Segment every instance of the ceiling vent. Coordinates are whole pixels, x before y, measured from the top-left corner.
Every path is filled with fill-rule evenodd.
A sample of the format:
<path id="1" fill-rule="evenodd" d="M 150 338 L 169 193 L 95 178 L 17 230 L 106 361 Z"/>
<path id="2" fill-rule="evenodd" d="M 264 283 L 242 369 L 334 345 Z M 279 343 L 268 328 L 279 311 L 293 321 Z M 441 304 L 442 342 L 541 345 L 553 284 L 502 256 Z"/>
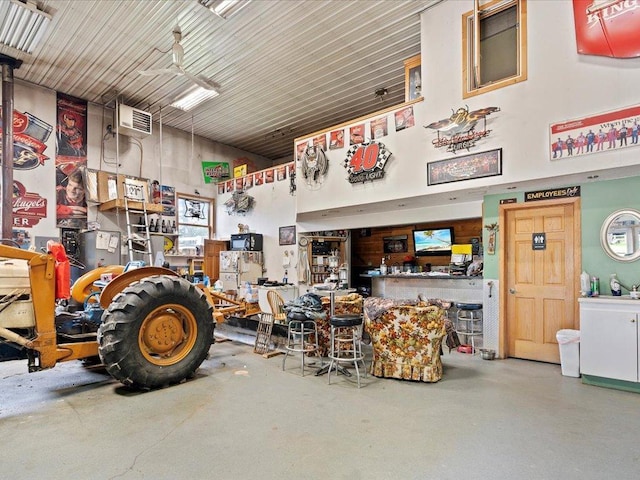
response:
<path id="1" fill-rule="evenodd" d="M 118 104 L 118 117 L 119 121 L 118 125 L 120 134 L 141 138 L 151 135 L 152 131 L 152 114 L 148 112 L 122 104 Z"/>

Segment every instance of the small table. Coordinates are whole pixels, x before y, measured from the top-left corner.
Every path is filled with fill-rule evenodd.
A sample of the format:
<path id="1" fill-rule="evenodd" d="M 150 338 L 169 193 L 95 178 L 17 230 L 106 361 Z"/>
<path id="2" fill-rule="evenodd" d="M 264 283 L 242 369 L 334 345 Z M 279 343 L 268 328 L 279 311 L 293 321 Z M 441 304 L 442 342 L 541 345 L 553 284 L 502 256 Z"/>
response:
<path id="1" fill-rule="evenodd" d="M 327 293 L 330 298 L 330 314 L 329 323 L 331 318 L 335 313 L 335 298 L 336 294 L 342 295 L 346 295 L 357 291 L 354 287 L 349 289 L 333 290 L 326 290 L 314 289 L 313 293 L 314 293 L 320 296 L 327 296 Z M 330 363 L 328 363 L 322 367 L 314 374 L 318 376 L 322 375 L 328 372 Z M 347 369 L 339 364 L 338 367 L 339 371 L 345 375 L 351 377 L 351 372 Z"/>

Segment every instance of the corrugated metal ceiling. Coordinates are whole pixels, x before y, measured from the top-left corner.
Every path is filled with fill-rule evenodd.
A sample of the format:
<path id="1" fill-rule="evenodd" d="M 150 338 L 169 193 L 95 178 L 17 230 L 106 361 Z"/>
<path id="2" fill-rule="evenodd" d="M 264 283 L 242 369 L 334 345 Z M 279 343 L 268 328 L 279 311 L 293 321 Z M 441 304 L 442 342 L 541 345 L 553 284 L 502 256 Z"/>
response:
<path id="1" fill-rule="evenodd" d="M 420 53 L 420 12 L 441 0 L 328 1 L 254 0 L 234 17 L 224 21 L 194 0 L 40 0 L 36 5 L 54 17 L 41 45 L 30 56 L 0 44 L 0 53 L 24 61 L 14 73 L 15 78 L 101 104 L 113 105 L 116 95 L 123 103 L 152 112 L 156 121 L 161 110 L 163 123 L 229 145 L 275 160 L 292 154 L 293 139 L 404 101 L 404 60 Z M 220 95 L 187 113 L 167 106 L 192 84 L 183 76 L 141 76 L 137 71 L 171 67 L 172 31 L 175 25 L 181 26 L 185 56 L 184 67 L 188 72 L 205 76 L 220 86 Z M 383 103 L 373 93 L 383 86 L 389 91 Z"/>

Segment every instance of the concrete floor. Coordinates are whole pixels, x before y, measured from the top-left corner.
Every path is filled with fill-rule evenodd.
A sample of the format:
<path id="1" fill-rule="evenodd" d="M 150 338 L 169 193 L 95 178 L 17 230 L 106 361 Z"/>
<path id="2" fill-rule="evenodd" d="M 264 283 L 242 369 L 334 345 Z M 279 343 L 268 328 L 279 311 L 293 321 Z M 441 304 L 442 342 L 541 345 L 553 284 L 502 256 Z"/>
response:
<path id="1" fill-rule="evenodd" d="M 27 374 L 26 360 L 0 364 L 0 433 L 1 477 L 7 479 L 322 479 L 566 479 L 637 478 L 640 467 L 640 395 L 585 385 L 579 379 L 561 376 L 560 366 L 511 359 L 490 361 L 456 352 L 443 355 L 444 379 L 434 384 L 367 377 L 361 390 L 342 376 L 329 386 L 326 377 L 300 376 L 297 360 L 287 361 L 287 371 L 281 371 L 282 355 L 268 359 L 253 353 L 251 347 L 234 340 L 216 344 L 195 379 L 181 385 L 145 393 L 131 392 L 106 375 L 84 369 L 79 362 L 61 364 L 49 371 Z"/>

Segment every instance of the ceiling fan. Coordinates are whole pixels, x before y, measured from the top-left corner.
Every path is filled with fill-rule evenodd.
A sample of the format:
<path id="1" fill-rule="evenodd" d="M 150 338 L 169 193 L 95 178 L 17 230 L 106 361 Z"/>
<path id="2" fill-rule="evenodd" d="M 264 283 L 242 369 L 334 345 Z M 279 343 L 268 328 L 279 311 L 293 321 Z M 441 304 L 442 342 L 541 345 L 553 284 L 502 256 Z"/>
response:
<path id="1" fill-rule="evenodd" d="M 217 91 L 218 85 L 201 75 L 194 75 L 186 71 L 183 66 L 184 58 L 184 49 L 181 44 L 182 36 L 180 27 L 176 25 L 173 30 L 174 42 L 172 48 L 172 66 L 164 69 L 138 70 L 138 74 L 146 76 L 165 75 L 165 74 L 176 75 L 180 75 L 184 76 L 203 89 L 211 91 Z"/>

